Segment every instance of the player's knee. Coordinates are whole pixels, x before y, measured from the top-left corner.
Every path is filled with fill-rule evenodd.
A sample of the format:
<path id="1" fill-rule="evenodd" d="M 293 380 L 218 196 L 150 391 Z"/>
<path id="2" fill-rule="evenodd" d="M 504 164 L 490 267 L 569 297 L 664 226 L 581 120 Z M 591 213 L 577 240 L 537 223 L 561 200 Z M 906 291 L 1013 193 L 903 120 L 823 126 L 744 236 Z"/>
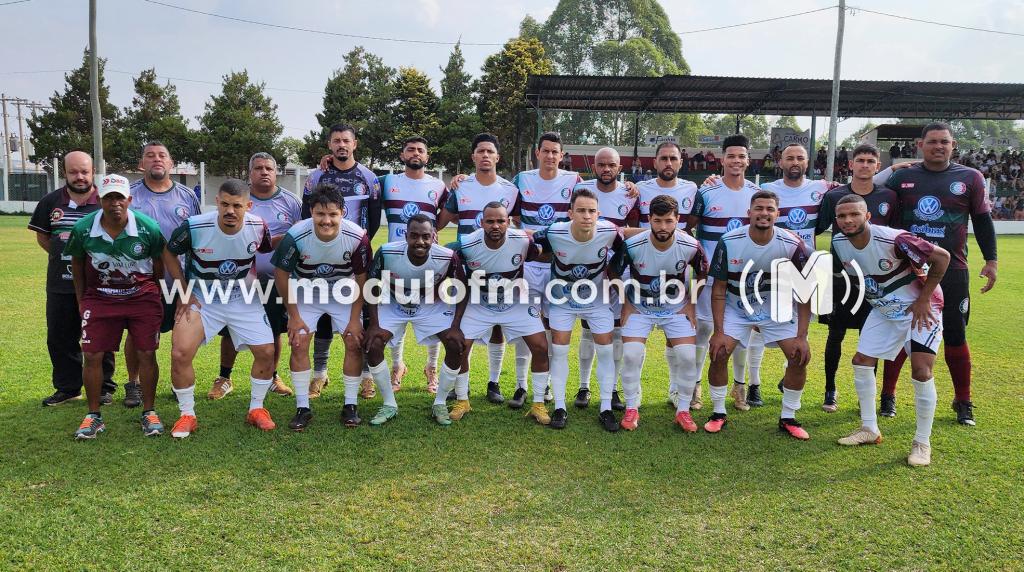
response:
<path id="1" fill-rule="evenodd" d="M 859 366 L 875 366 L 876 360 L 857 352 L 853 357 L 851 361 L 852 365 Z"/>
<path id="2" fill-rule="evenodd" d="M 83 352 L 83 360 L 86 367 L 99 367 L 102 363 L 104 352 Z"/>
<path id="3" fill-rule="evenodd" d="M 135 354 L 140 364 L 150 365 L 154 365 L 156 362 L 156 351 L 147 351 L 137 350 Z"/>
<path id="4" fill-rule="evenodd" d="M 923 381 L 932 379 L 933 373 L 932 365 L 926 364 L 919 364 L 917 365 L 912 365 L 911 369 L 912 373 L 912 377 L 914 380 Z"/>
<path id="5" fill-rule="evenodd" d="M 634 369 L 639 369 L 643 363 L 645 346 L 643 343 L 635 342 L 625 342 L 622 347 L 622 351 L 623 367 Z"/>
<path id="6" fill-rule="evenodd" d="M 355 336 L 347 335 L 341 337 L 343 338 L 346 352 L 356 352 L 361 351 L 360 345 L 356 340 Z M 306 349 L 309 345 L 308 337 L 305 342 Z"/>

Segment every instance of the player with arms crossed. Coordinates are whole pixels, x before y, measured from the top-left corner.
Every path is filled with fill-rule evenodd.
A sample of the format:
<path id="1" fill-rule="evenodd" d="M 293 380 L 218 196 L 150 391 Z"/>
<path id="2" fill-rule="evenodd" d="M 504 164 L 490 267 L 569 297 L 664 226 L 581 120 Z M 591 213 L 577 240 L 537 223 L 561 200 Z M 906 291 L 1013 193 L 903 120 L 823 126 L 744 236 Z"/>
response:
<path id="1" fill-rule="evenodd" d="M 677 370 L 670 374 L 678 383 L 679 393 L 675 422 L 687 432 L 694 432 L 698 430 L 689 412 L 690 401 L 699 375 L 696 369 L 696 319 L 693 304 L 687 303 L 686 275 L 688 266 L 698 284 L 707 277 L 707 260 L 698 241 L 678 228 L 678 203 L 669 195 L 659 195 L 649 203 L 649 229 L 627 239 L 621 264 L 630 270 L 622 313 L 623 359 L 622 379 L 627 408 L 620 425 L 626 430 L 637 429 L 641 371 L 645 357 L 647 339 L 655 326 L 662 329 L 674 358 L 668 366 Z"/>
<path id="2" fill-rule="evenodd" d="M 332 324 L 332 331 L 341 334 L 345 344 L 344 373 L 344 404 L 341 417 L 344 426 L 355 427 L 361 423 L 357 409 L 357 400 L 363 363 L 362 346 L 362 291 L 369 269 L 371 248 L 367 231 L 344 217 L 345 199 L 338 188 L 329 182 L 322 182 L 306 197 L 312 218 L 301 221 L 290 229 L 278 245 L 271 260 L 275 270 L 276 290 L 285 294 L 285 306 L 288 313 L 288 335 L 291 348 L 290 377 L 295 389 L 297 411 L 288 428 L 301 432 L 311 423 L 310 392 L 311 376 L 309 351 L 314 329 L 323 315 L 328 316 Z M 346 281 L 350 303 L 330 298 L 338 281 Z M 311 284 L 289 289 L 290 279 L 309 280 Z"/>
<path id="3" fill-rule="evenodd" d="M 788 359 L 778 429 L 799 440 L 809 440 L 809 435 L 795 419 L 806 378 L 806 367 L 810 357 L 807 335 L 810 313 L 809 302 L 794 304 L 796 317 L 777 322 L 771 314 L 768 287 L 783 279 L 773 270 L 773 262 L 780 259 L 788 261 L 801 272 L 808 258 L 806 246 L 793 232 L 774 226 L 778 215 L 778 198 L 773 192 L 761 190 L 750 198 L 749 216 L 751 224 L 725 233 L 720 238 L 712 259 L 710 274 L 714 277 L 712 300 L 714 332 L 710 341 L 710 356 L 709 381 L 714 413 L 704 427 L 707 432 L 718 433 L 727 422 L 725 403 L 729 358 L 736 346 L 746 344 L 755 326 L 761 331 L 766 343 L 778 344 Z"/>
<path id="4" fill-rule="evenodd" d="M 906 231 L 870 224 L 871 215 L 862 196 L 851 194 L 837 201 L 836 224 L 842 234 L 837 234 L 832 241 L 835 271 L 863 277 L 865 298 L 872 308 L 861 331 L 856 354 L 853 359 L 854 382 L 860 404 L 861 427 L 838 442 L 842 445 L 878 444 L 883 440 L 875 415 L 875 368 L 878 359 L 892 359 L 902 350 L 910 354 L 915 398 L 916 430 L 907 462 L 914 467 L 931 464 L 930 438 L 937 398 L 932 370 L 944 325 L 939 318 L 943 304 L 943 292 L 939 286 L 950 260 L 949 252 Z"/>

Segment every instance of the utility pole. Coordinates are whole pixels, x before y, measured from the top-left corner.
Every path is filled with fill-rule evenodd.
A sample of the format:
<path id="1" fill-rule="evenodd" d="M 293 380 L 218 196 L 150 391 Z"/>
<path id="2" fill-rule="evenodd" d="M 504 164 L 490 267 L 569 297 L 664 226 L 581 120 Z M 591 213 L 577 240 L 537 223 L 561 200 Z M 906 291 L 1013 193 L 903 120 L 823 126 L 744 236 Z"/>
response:
<path id="1" fill-rule="evenodd" d="M 835 158 L 837 149 L 837 132 L 838 112 L 841 66 L 846 9 L 846 0 L 839 0 L 838 11 L 838 20 L 836 41 L 832 90 L 829 135 L 829 145 L 827 158 L 826 171 L 823 178 L 828 181 L 833 180 Z"/>
<path id="2" fill-rule="evenodd" d="M 91 106 L 92 124 L 92 132 L 94 148 L 94 162 L 96 173 L 100 176 L 104 175 L 106 170 L 103 155 L 102 122 L 99 94 L 99 74 L 97 52 L 97 34 L 96 30 L 97 12 L 97 0 L 90 0 L 89 7 L 89 51 Z"/>
<path id="3" fill-rule="evenodd" d="M 7 105 L 7 99 L 5 94 L 0 94 L 0 106 L 2 106 L 3 130 L 3 144 L 5 152 L 5 165 L 3 171 L 3 199 L 6 200 L 10 197 L 9 180 L 10 172 L 12 165 L 8 125 L 7 121 L 8 117 L 6 103 Z"/>
<path id="4" fill-rule="evenodd" d="M 27 173 L 27 167 L 26 163 L 27 159 L 25 142 L 23 129 L 22 106 L 26 101 L 19 98 L 14 100 L 17 111 L 17 115 L 19 138 L 19 151 L 21 159 L 21 172 L 23 175 Z"/>

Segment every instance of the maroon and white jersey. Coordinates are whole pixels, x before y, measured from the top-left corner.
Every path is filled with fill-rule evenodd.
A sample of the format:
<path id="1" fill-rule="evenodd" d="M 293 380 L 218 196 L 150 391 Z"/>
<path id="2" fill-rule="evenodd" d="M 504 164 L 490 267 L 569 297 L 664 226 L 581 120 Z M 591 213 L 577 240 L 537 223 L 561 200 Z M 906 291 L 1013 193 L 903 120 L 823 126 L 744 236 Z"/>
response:
<path id="1" fill-rule="evenodd" d="M 867 223 L 866 232 L 870 232 L 869 243 L 862 249 L 858 249 L 841 233 L 832 237 L 832 247 L 835 271 L 845 270 L 853 281 L 857 281 L 857 275 L 863 276 L 865 300 L 884 317 L 891 320 L 907 319 L 910 315 L 909 308 L 920 297 L 926 274 L 924 267 L 934 248 L 931 243 L 908 231 Z M 932 305 L 938 308 L 943 307 L 943 295 L 940 287 L 936 287 L 931 299 Z"/>
<path id="2" fill-rule="evenodd" d="M 750 181 L 744 180 L 744 187 L 739 190 L 729 189 L 721 179 L 718 183 L 701 188 L 696 195 L 694 207 L 690 213 L 699 217 L 697 228 L 698 236 L 705 251 L 713 253 L 721 237 L 726 233 L 749 224 L 748 212 L 752 195 L 760 189 Z"/>
<path id="3" fill-rule="evenodd" d="M 435 243 L 431 244 L 426 261 L 421 265 L 416 266 L 408 256 L 408 244 L 405 240 L 386 243 L 375 253 L 369 277 L 383 280 L 387 276 L 387 287 L 390 294 L 389 304 L 397 305 L 408 309 L 410 315 L 416 313 L 422 304 L 441 303 L 440 290 L 444 282 L 449 278 L 464 280 L 463 268 L 457 253 L 450 249 Z"/>
<path id="4" fill-rule="evenodd" d="M 569 203 L 572 191 L 582 180 L 577 172 L 558 170 L 556 176 L 550 180 L 542 178 L 538 169 L 520 172 L 513 181 L 520 193 L 519 212 L 523 229 L 538 231 L 556 222 L 568 220 Z"/>
<path id="5" fill-rule="evenodd" d="M 699 242 L 687 233 L 677 229 L 669 248 L 663 251 L 656 248 L 652 242 L 649 229 L 626 240 L 623 264 L 628 269 L 631 280 L 627 282 L 626 296 L 641 313 L 654 316 L 664 316 L 678 313 L 687 304 L 686 281 L 687 266 L 692 268 L 694 275 L 707 274 L 708 261 Z M 662 302 L 662 295 L 678 303 Z"/>
<path id="6" fill-rule="evenodd" d="M 639 227 L 644 228 L 650 228 L 650 203 L 656 197 L 662 195 L 669 195 L 677 201 L 679 210 L 679 218 L 678 227 L 681 231 L 687 228 L 687 217 L 693 208 L 698 188 L 696 184 L 688 180 L 677 178 L 673 187 L 669 188 L 659 187 L 657 178 L 643 181 L 637 184 L 639 195 L 636 205 L 639 215 Z"/>
<path id="7" fill-rule="evenodd" d="M 383 197 L 388 229 L 388 241 L 404 240 L 407 222 L 414 216 L 421 213 L 436 222 L 438 211 L 446 203 L 448 192 L 445 185 L 441 180 L 427 174 L 418 179 L 409 178 L 403 173 L 386 175 L 383 179 Z"/>
<path id="8" fill-rule="evenodd" d="M 615 190 L 606 192 L 598 188 L 596 179 L 591 179 L 575 185 L 574 190 L 584 188 L 593 192 L 598 199 L 599 218 L 613 223 L 621 227 L 626 226 L 626 221 L 632 211 L 636 209 L 637 198 L 627 196 L 627 188 L 620 182 L 616 182 Z"/>
<path id="9" fill-rule="evenodd" d="M 726 304 L 746 315 L 753 321 L 770 320 L 771 292 L 772 283 L 776 278 L 773 274 L 773 262 L 779 259 L 790 260 L 797 269 L 802 271 L 809 256 L 809 251 L 803 242 L 792 231 L 772 227 L 773 236 L 766 245 L 757 244 L 749 236 L 750 225 L 746 225 L 726 233 L 720 238 L 712 258 L 710 274 L 716 280 L 728 280 Z"/>
<path id="10" fill-rule="evenodd" d="M 587 242 L 579 242 L 572 235 L 571 222 L 567 221 L 553 224 L 549 228 L 534 233 L 533 238 L 543 251 L 552 253 L 551 270 L 551 280 L 564 280 L 563 292 L 568 299 L 568 306 L 573 309 L 587 309 L 603 306 L 601 291 L 605 280 L 609 261 L 614 256 L 621 256 L 624 245 L 622 230 L 610 221 L 598 220 L 593 235 Z M 578 299 L 573 299 L 571 289 L 573 282 L 582 281 L 581 287 L 577 287 Z M 596 289 L 598 293 L 595 299 L 588 302 L 580 301 L 589 297 L 591 287 Z"/>
<path id="11" fill-rule="evenodd" d="M 774 192 L 779 198 L 779 216 L 776 222 L 776 226 L 789 229 L 800 237 L 811 251 L 816 250 L 815 231 L 821 202 L 829 187 L 824 180 L 811 180 L 805 178 L 800 187 L 791 187 L 785 184 L 784 180 L 780 179 L 761 185 L 762 189 Z"/>

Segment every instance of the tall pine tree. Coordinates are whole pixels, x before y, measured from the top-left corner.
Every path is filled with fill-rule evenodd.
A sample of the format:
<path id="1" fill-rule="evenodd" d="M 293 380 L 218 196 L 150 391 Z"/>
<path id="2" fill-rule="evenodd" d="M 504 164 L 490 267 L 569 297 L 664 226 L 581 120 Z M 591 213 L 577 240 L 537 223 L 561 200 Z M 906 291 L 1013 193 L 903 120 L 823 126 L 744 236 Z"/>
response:
<path id="1" fill-rule="evenodd" d="M 277 115 L 277 107 L 264 92 L 265 83 L 250 83 L 248 72 L 244 71 L 233 72 L 225 76 L 221 94 L 213 96 L 206 104 L 204 114 L 199 118 L 200 128 L 198 143 L 202 149 L 201 155 L 212 173 L 244 178 L 247 174 L 249 157 L 259 151 L 272 153 L 283 165 L 283 157 L 276 144 L 283 130 Z"/>
<path id="2" fill-rule="evenodd" d="M 116 144 L 111 150 L 109 160 L 113 166 L 116 163 L 127 168 L 133 168 L 138 164 L 142 147 L 147 141 L 159 140 L 165 144 L 175 162 L 194 162 L 196 159 L 192 142 L 192 134 L 180 111 L 180 106 L 175 86 L 168 81 L 165 85 L 158 84 L 155 68 L 142 71 L 134 81 L 135 95 L 130 106 L 126 108 L 120 120 Z"/>
<path id="3" fill-rule="evenodd" d="M 470 146 L 474 136 L 483 130 L 483 126 L 474 104 L 474 88 L 471 76 L 464 70 L 465 60 L 460 45 L 456 44 L 443 71 L 444 75 L 441 81 L 441 97 L 438 114 L 439 126 L 434 135 L 429 137 L 431 143 L 432 161 L 451 172 L 459 172 L 469 168 L 465 166 L 469 163 Z"/>

